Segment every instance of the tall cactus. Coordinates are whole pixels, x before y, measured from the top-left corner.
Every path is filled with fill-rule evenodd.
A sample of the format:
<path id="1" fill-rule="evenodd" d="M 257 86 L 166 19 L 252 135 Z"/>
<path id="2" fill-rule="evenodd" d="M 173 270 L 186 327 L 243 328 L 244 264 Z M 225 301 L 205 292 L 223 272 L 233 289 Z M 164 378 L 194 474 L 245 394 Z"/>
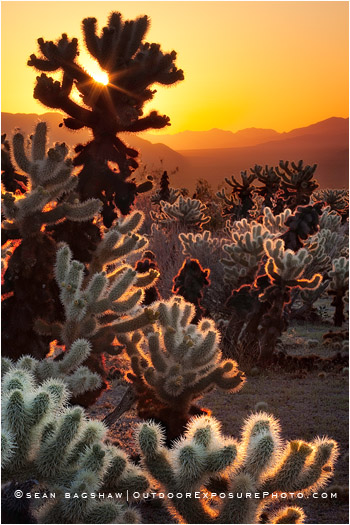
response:
<path id="1" fill-rule="evenodd" d="M 192 419 L 183 438 L 174 444 L 170 452 L 163 445 L 164 436 L 160 427 L 152 422 L 139 425 L 138 442 L 143 458 L 143 463 L 155 480 L 160 484 L 167 494 L 187 494 L 187 497 L 166 498 L 166 503 L 181 522 L 211 524 L 244 523 L 259 523 L 267 505 L 273 503 L 272 494 L 296 492 L 306 495 L 324 486 L 332 474 L 333 468 L 338 452 L 337 442 L 327 438 L 317 438 L 310 443 L 298 440 L 282 444 L 279 422 L 273 416 L 260 412 L 251 415 L 244 424 L 240 441 L 222 436 L 219 423 L 212 417 L 204 416 Z M 286 507 L 271 515 L 270 509 L 267 516 L 268 523 L 303 523 L 304 512 L 299 507 Z M 220 498 L 218 492 L 225 494 L 225 498 Z"/>
<path id="2" fill-rule="evenodd" d="M 100 198 L 104 204 L 103 214 L 106 227 L 110 225 L 116 215 L 116 207 L 124 214 L 128 213 L 137 193 L 150 189 L 152 185 L 149 180 L 138 186 L 128 178 L 138 166 L 137 158 L 138 152 L 126 144 L 118 135 L 123 132 L 131 133 L 144 131 L 148 129 L 161 129 L 169 124 L 169 117 L 151 111 L 147 116 L 143 116 L 143 108 L 146 102 L 152 100 L 156 91 L 151 89 L 154 84 L 171 85 L 183 79 L 183 72 L 175 66 L 176 52 L 163 53 L 158 44 L 143 42 L 149 27 L 149 20 L 146 15 L 130 21 L 124 21 L 120 13 L 112 12 L 109 16 L 107 24 L 98 35 L 96 26 L 97 22 L 95 18 L 85 18 L 82 23 L 83 38 L 88 51 L 107 75 L 109 80 L 106 85 L 96 82 L 78 62 L 78 42 L 77 38 L 69 39 L 65 33 L 56 43 L 38 38 L 40 56 L 31 55 L 27 64 L 44 73 L 38 76 L 33 96 L 47 107 L 63 110 L 68 116 L 64 121 L 65 126 L 73 130 L 87 127 L 92 131 L 93 139 L 86 144 L 77 146 L 74 164 L 83 167 L 79 175 L 79 192 L 84 198 L 94 196 Z M 82 105 L 77 104 L 71 96 L 73 85 L 77 88 L 82 98 Z M 45 73 L 62 71 L 62 81 L 55 80 Z M 119 171 L 114 171 L 107 163 L 112 161 L 118 165 Z"/>

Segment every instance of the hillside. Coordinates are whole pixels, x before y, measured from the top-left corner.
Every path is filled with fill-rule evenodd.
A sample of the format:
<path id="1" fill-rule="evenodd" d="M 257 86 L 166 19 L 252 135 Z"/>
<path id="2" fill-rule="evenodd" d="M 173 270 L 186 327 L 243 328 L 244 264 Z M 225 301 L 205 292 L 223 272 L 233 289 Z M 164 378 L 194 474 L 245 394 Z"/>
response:
<path id="1" fill-rule="evenodd" d="M 236 133 L 217 129 L 198 132 L 185 132 L 172 135 L 158 135 L 144 134 L 140 137 L 132 135 L 123 137 L 127 143 L 139 150 L 142 163 L 141 170 L 145 167 L 150 173 L 154 169 L 164 168 L 171 171 L 178 167 L 179 171 L 172 177 L 172 185 L 180 187 L 186 187 L 193 191 L 197 178 L 206 178 L 215 189 L 223 182 L 225 177 L 236 174 L 256 164 L 278 165 L 279 160 L 296 160 L 303 159 L 305 163 L 311 164 L 318 163 L 317 178 L 321 187 L 348 187 L 348 182 L 349 142 L 348 119 L 334 117 L 306 127 L 296 129 L 286 133 L 277 133 L 276 131 L 253 128 L 242 130 Z M 49 122 L 51 142 L 64 141 L 71 146 L 89 140 L 89 132 L 85 131 L 73 132 L 59 126 L 63 116 L 57 113 L 46 113 L 42 115 L 2 113 L 2 133 L 11 134 L 16 126 L 27 133 L 31 132 L 38 118 Z M 186 143 L 186 148 L 176 150 L 170 147 L 169 137 L 179 144 Z M 157 137 L 158 142 L 153 144 L 144 137 L 152 138 Z M 235 148 L 227 145 L 235 143 Z"/>

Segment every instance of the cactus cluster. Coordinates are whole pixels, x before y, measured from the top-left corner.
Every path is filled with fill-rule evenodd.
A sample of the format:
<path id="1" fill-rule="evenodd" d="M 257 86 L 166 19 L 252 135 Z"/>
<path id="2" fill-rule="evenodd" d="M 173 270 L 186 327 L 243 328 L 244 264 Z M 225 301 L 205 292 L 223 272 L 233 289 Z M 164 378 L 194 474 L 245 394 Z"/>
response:
<path id="1" fill-rule="evenodd" d="M 3 377 L 2 386 L 2 433 L 1 437 L 2 459 L 2 479 L 3 483 L 14 481 L 25 482 L 30 479 L 37 480 L 39 490 L 57 494 L 54 500 L 44 500 L 35 513 L 39 523 L 140 523 L 139 513 L 126 505 L 126 490 L 146 490 L 148 486 L 147 477 L 139 468 L 133 465 L 123 451 L 105 442 L 107 428 L 100 422 L 87 419 L 82 408 L 77 407 L 67 408 L 66 401 L 69 394 L 63 380 L 51 379 L 38 384 L 32 373 L 24 369 L 10 367 Z M 123 499 L 117 504 L 90 497 L 76 499 L 73 495 L 110 492 L 123 492 Z M 68 492 L 72 497 L 64 497 Z"/>
<path id="2" fill-rule="evenodd" d="M 244 375 L 239 371 L 235 362 L 231 360 L 222 360 L 219 348 L 220 337 L 213 321 L 209 319 L 202 319 L 197 325 L 190 323 L 195 314 L 194 306 L 177 295 L 167 301 L 161 301 L 152 308 L 156 311 L 157 319 L 151 330 L 147 330 L 146 335 L 136 331 L 133 335 L 123 334 L 118 335 L 119 342 L 125 345 L 130 359 L 132 371 L 128 377 L 134 384 L 138 392 L 138 413 L 144 418 L 150 417 L 157 418 L 165 423 L 171 436 L 174 432 L 173 427 L 180 428 L 180 432 L 189 419 L 191 403 L 215 386 L 234 393 L 244 385 Z"/>
<path id="3" fill-rule="evenodd" d="M 220 424 L 213 418 L 204 416 L 193 419 L 189 424 L 183 438 L 173 445 L 171 451 L 164 447 L 164 438 L 161 428 L 152 422 L 141 424 L 138 433 L 138 443 L 143 459 L 143 464 L 169 497 L 165 501 L 175 517 L 182 522 L 210 524 L 221 523 L 259 523 L 268 506 L 273 503 L 272 494 L 291 493 L 300 493 L 307 495 L 323 486 L 331 476 L 338 449 L 335 441 L 327 438 L 317 438 L 310 443 L 298 440 L 283 444 L 279 422 L 271 415 L 261 412 L 250 415 L 244 424 L 240 441 L 221 434 Z M 264 520 L 269 523 L 302 523 L 305 516 L 300 507 L 286 507 L 273 512 L 269 508 Z M 190 494 L 188 498 L 178 498 L 174 495 L 180 492 Z"/>

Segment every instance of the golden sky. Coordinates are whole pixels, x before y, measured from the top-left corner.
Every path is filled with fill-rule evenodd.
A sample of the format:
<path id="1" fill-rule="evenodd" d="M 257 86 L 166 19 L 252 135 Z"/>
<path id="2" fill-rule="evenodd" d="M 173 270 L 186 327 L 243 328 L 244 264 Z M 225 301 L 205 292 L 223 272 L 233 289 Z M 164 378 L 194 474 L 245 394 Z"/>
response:
<path id="1" fill-rule="evenodd" d="M 250 2 L 246 1 L 150 2 L 105 2 L 101 1 L 33 2 L 1 1 L 2 47 L 2 111 L 17 113 L 43 113 L 50 110 L 42 106 L 31 97 L 37 72 L 26 64 L 30 55 L 37 52 L 37 37 L 55 41 L 63 32 L 81 39 L 80 23 L 84 17 L 93 16 L 97 18 L 100 30 L 105 24 L 110 11 L 119 10 L 127 20 L 146 13 L 151 19 L 151 28 L 147 35 L 147 41 L 160 43 L 164 51 L 177 50 L 177 66 L 185 71 L 185 81 L 167 88 L 157 87 L 158 92 L 147 109 L 155 109 L 170 116 L 172 126 L 165 129 L 166 133 L 217 128 L 235 131 L 249 127 L 273 128 L 278 131 L 286 131 L 322 120 L 332 116 L 348 117 L 348 1 Z M 87 67 L 87 55 L 81 47 L 81 63 Z"/>

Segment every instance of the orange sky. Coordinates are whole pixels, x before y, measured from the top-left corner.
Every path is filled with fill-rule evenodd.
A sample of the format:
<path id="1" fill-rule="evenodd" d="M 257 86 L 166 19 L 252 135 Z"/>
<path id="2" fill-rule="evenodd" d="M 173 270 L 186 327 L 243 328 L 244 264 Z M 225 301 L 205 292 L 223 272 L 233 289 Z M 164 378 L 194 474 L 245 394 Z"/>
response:
<path id="1" fill-rule="evenodd" d="M 43 113 L 47 111 L 31 97 L 37 72 L 25 65 L 31 53 L 37 53 L 36 39 L 41 36 L 49 40 L 56 40 L 64 31 L 71 37 L 81 37 L 80 22 L 84 17 L 95 16 L 101 29 L 110 11 L 119 10 L 128 19 L 145 13 L 151 17 L 151 27 L 146 40 L 159 42 L 165 52 L 174 49 L 178 52 L 177 65 L 185 71 L 185 81 L 169 88 L 157 87 L 158 92 L 148 108 L 170 115 L 172 126 L 165 129 L 166 133 L 174 133 L 188 129 L 197 130 L 220 128 L 234 131 L 249 127 L 262 127 L 285 131 L 313 123 L 332 116 L 348 117 L 348 2 L 264 2 L 147 2 L 17 2 L 1 1 L 2 38 L 2 111 L 17 113 Z M 86 52 L 81 52 L 81 63 L 86 65 Z"/>

